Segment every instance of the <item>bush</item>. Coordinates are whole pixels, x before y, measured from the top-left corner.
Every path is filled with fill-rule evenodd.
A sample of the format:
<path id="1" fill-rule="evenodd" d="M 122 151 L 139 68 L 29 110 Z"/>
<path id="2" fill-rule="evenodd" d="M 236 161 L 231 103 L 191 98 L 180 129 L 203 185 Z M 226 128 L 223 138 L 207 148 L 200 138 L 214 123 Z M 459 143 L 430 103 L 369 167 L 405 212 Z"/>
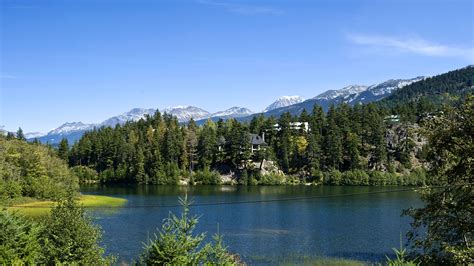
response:
<path id="1" fill-rule="evenodd" d="M 324 183 L 330 185 L 341 185 L 342 181 L 342 174 L 340 171 L 333 169 L 328 172 L 325 172 L 323 175 Z"/>
<path id="2" fill-rule="evenodd" d="M 263 175 L 259 181 L 258 182 L 259 185 L 278 185 L 285 184 L 285 175 L 275 173 L 271 173 L 269 174 Z"/>
<path id="3" fill-rule="evenodd" d="M 76 167 L 72 167 L 71 170 L 78 178 L 80 182 L 84 182 L 97 181 L 99 180 L 99 177 L 97 171 L 86 166 L 74 166 Z"/>
<path id="4" fill-rule="evenodd" d="M 369 185 L 369 175 L 366 171 L 362 170 L 351 170 L 353 171 L 348 171 L 343 173 L 342 176 L 342 184 L 347 185 Z"/>
<path id="5" fill-rule="evenodd" d="M 5 200 L 17 198 L 22 196 L 22 188 L 20 183 L 15 181 L 0 181 L 0 199 L 4 199 Z"/>
<path id="6" fill-rule="evenodd" d="M 42 260 L 42 248 L 39 241 L 41 228 L 40 226 L 30 220 L 18 215 L 9 213 L 5 209 L 0 211 L 0 265 L 26 265 L 30 264 L 33 265 Z"/>
<path id="7" fill-rule="evenodd" d="M 426 170 L 422 168 L 417 168 L 412 171 L 407 175 L 404 176 L 404 185 L 408 185 L 419 186 L 425 185 L 427 183 Z"/>
<path id="8" fill-rule="evenodd" d="M 59 263 L 65 264 L 103 265 L 111 262 L 112 258 L 103 258 L 104 250 L 98 244 L 101 238 L 101 231 L 99 227 L 92 224 L 91 218 L 86 215 L 84 209 L 76 203 L 70 196 L 68 199 L 58 202 L 56 206 L 51 210 L 51 215 L 45 222 L 45 226 L 41 233 L 43 237 L 41 243 L 44 249 L 45 263 L 51 265 Z"/>
<path id="9" fill-rule="evenodd" d="M 385 177 L 383 173 L 379 171 L 371 171 L 369 177 L 369 184 L 373 186 L 382 186 L 386 185 L 386 182 Z"/>
<path id="10" fill-rule="evenodd" d="M 51 211 L 51 215 L 44 220 L 38 220 L 38 223 L 17 214 L 2 210 L 0 212 L 0 265 L 103 265 L 110 264 L 114 261 L 109 257 L 103 257 L 104 249 L 98 245 L 101 234 L 100 228 L 92 224 L 91 219 L 85 215 L 84 209 L 78 205 L 71 197 L 58 203 Z"/>
<path id="11" fill-rule="evenodd" d="M 195 172 L 194 176 L 194 180 L 196 183 L 208 185 L 216 185 L 221 184 L 221 178 L 219 173 L 215 171 L 210 171 L 210 169 L 206 167 L 201 171 L 199 171 Z"/>
<path id="12" fill-rule="evenodd" d="M 174 185 L 178 184 L 180 177 L 180 171 L 178 165 L 175 163 L 166 163 L 164 171 L 161 171 L 157 172 L 155 177 L 153 181 L 155 184 L 164 185 Z"/>
<path id="13" fill-rule="evenodd" d="M 169 217 L 164 222 L 161 229 L 152 241 L 151 239 L 145 246 L 144 250 L 139 259 L 139 265 L 234 265 L 234 260 L 223 245 L 221 236 L 216 236 L 214 245 L 208 244 L 202 247 L 202 244 L 205 238 L 205 233 L 195 235 L 194 232 L 199 221 L 197 216 L 190 216 L 189 209 L 190 205 L 186 198 L 180 201 L 183 207 L 183 211 L 180 217 L 170 213 Z"/>

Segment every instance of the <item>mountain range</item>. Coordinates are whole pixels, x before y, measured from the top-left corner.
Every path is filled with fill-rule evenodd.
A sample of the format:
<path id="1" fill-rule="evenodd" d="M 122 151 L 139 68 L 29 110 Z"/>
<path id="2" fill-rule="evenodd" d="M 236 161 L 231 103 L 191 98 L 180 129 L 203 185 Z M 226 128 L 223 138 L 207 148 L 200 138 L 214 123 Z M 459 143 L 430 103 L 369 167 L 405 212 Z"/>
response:
<path id="1" fill-rule="evenodd" d="M 254 113 L 249 109 L 241 107 L 233 107 L 223 111 L 212 113 L 200 108 L 193 106 L 180 106 L 159 110 L 163 113 L 167 113 L 177 117 L 178 121 L 182 123 L 188 122 L 192 118 L 200 125 L 209 119 L 214 120 L 235 118 L 241 120 L 248 120 L 257 114 L 261 114 L 278 117 L 285 112 L 289 112 L 294 115 L 301 113 L 305 109 L 310 112 L 314 105 L 321 105 L 326 112 L 329 106 L 344 103 L 352 105 L 362 103 L 367 103 L 377 101 L 385 98 L 399 89 L 418 81 L 425 79 L 425 77 L 417 77 L 412 79 L 393 79 L 369 86 L 361 85 L 351 85 L 338 90 L 329 90 L 316 96 L 316 97 L 306 100 L 298 96 L 285 96 L 281 97 L 271 104 L 260 113 Z M 70 143 L 74 142 L 80 138 L 87 131 L 102 127 L 112 127 L 118 124 L 123 124 L 129 121 L 137 121 L 149 115 L 153 115 L 158 109 L 135 108 L 120 115 L 112 117 L 98 124 L 87 124 L 80 122 L 68 122 L 53 130 L 46 134 L 36 133 L 30 133 L 26 134 L 28 139 L 32 139 L 36 138 L 43 143 L 57 144 L 65 137 Z"/>

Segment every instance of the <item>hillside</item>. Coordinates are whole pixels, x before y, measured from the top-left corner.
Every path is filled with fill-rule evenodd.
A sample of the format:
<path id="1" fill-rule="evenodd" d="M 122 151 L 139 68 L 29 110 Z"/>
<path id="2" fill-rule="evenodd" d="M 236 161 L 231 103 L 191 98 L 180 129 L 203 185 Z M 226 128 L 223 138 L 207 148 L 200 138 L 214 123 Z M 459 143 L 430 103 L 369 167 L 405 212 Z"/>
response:
<path id="1" fill-rule="evenodd" d="M 468 94 L 474 92 L 473 79 L 474 81 L 474 66 L 472 65 L 456 70 L 419 81 L 401 88 L 388 97 L 380 101 L 380 105 L 389 107 L 393 107 L 411 102 L 420 101 L 424 100 L 436 105 L 452 102 L 464 97 Z"/>

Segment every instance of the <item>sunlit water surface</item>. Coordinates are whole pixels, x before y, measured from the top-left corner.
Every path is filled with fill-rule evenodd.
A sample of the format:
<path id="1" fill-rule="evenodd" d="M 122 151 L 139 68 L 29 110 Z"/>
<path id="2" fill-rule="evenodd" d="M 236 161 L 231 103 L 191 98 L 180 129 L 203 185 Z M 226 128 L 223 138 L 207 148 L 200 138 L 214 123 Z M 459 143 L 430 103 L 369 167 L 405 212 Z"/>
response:
<path id="1" fill-rule="evenodd" d="M 103 241 L 107 249 L 107 253 L 117 255 L 120 261 L 131 262 L 139 256 L 147 239 L 153 235 L 170 212 L 179 213 L 182 209 L 174 207 L 155 207 L 166 205 L 178 205 L 178 197 L 186 195 L 196 204 L 221 202 L 254 201 L 292 198 L 299 197 L 313 197 L 313 199 L 228 205 L 196 206 L 191 208 L 192 213 L 200 216 L 197 232 L 208 232 L 208 241 L 218 229 L 224 236 L 225 243 L 231 252 L 239 254 L 242 260 L 249 264 L 274 264 L 281 261 L 297 263 L 302 257 L 336 257 L 375 262 L 384 260 L 386 254 L 392 254 L 392 247 L 400 247 L 400 235 L 405 233 L 409 228 L 409 218 L 401 216 L 402 210 L 414 206 L 420 206 L 421 202 L 415 192 L 403 192 L 375 194 L 363 194 L 369 192 L 403 189 L 399 187 L 340 187 L 272 186 L 250 187 L 228 186 L 198 186 L 189 188 L 172 186 L 134 186 L 130 185 L 110 186 L 87 185 L 80 188 L 84 194 L 97 194 L 124 198 L 128 200 L 126 208 L 90 210 L 95 220 L 104 230 Z M 359 194 L 363 195 L 336 197 L 326 197 L 330 195 Z M 156 206 L 152 208 L 129 208 L 132 206 Z"/>

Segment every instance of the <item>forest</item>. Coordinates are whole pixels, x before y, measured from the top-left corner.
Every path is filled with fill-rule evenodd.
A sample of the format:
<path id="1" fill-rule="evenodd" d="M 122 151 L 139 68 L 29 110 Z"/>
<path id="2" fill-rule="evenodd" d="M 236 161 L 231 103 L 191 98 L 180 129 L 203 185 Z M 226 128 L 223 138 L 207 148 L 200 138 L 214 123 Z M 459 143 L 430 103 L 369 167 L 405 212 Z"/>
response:
<path id="1" fill-rule="evenodd" d="M 374 104 L 350 106 L 346 105 L 334 106 L 326 113 L 317 105 L 311 113 L 304 112 L 299 116 L 291 116 L 288 112 L 278 119 L 261 116 L 254 117 L 249 123 L 240 122 L 234 119 L 215 123 L 209 120 L 201 128 L 193 121 L 181 126 L 175 118 L 166 114 L 157 113 L 137 122 L 130 122 L 122 126 L 118 125 L 114 128 L 102 128 L 86 133 L 83 138 L 72 146 L 67 156 L 70 166 L 82 173 L 85 179 L 93 178 L 104 182 L 133 182 L 147 184 L 178 184 L 181 178 L 189 178 L 192 182 L 205 183 L 219 183 L 217 176 L 230 174 L 241 184 L 264 183 L 281 183 L 287 180 L 333 184 L 360 185 L 408 184 L 413 185 L 425 182 L 422 170 L 416 171 L 416 176 L 410 175 L 412 168 L 422 168 L 423 154 L 423 147 L 417 144 L 415 128 L 410 122 L 394 122 L 388 112 Z M 258 135 L 265 142 L 257 148 L 252 150 L 251 134 Z M 65 140 L 60 145 L 60 150 L 69 150 Z M 306 122 L 309 128 L 297 126 Z M 266 167 L 273 162 L 273 168 Z"/>
<path id="2" fill-rule="evenodd" d="M 249 122 L 232 119 L 214 122 L 210 120 L 200 127 L 192 120 L 182 125 L 172 116 L 158 112 L 137 122 L 131 122 L 111 128 L 99 128 L 87 133 L 70 148 L 66 140 L 62 141 L 59 148 L 61 155 L 84 181 L 93 181 L 106 183 L 121 182 L 148 184 L 177 184 L 183 181 L 192 184 L 219 184 L 223 182 L 248 185 L 255 184 L 294 184 L 307 183 L 339 185 L 420 185 L 426 183 L 436 183 L 436 180 L 428 180 L 424 170 L 427 144 L 420 131 L 425 121 L 439 114 L 444 105 L 455 105 L 461 103 L 472 90 L 473 67 L 468 67 L 420 81 L 401 89 L 387 99 L 380 102 L 365 104 L 331 106 L 326 114 L 319 105 L 310 111 L 304 110 L 298 115 L 284 114 L 278 118 L 256 115 Z M 253 150 L 252 136 L 257 136 L 265 142 Z M 229 176 L 224 182 L 220 176 Z"/>

